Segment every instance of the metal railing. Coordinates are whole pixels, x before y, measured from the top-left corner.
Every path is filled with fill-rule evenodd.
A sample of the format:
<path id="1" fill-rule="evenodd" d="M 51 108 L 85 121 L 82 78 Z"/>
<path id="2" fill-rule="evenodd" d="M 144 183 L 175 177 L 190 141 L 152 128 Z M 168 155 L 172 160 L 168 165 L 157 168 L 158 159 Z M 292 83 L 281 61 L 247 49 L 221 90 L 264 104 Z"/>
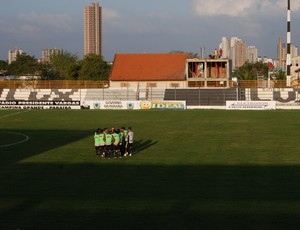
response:
<path id="1" fill-rule="evenodd" d="M 265 80 L 243 80 L 239 81 L 239 87 L 242 88 L 289 88 L 286 84 L 286 80 L 269 80 L 271 81 Z"/>
<path id="2" fill-rule="evenodd" d="M 0 88 L 15 89 L 79 89 L 102 88 L 110 88 L 110 81 L 94 81 L 72 80 L 0 80 Z M 285 80 L 242 80 L 238 82 L 232 80 L 223 82 L 217 81 L 212 81 L 207 83 L 207 87 L 212 88 L 237 88 L 235 87 L 244 88 L 288 88 Z M 204 82 L 200 81 L 189 81 L 186 88 L 205 88 Z M 290 86 L 295 88 L 300 86 L 300 80 L 294 80 Z"/>
<path id="3" fill-rule="evenodd" d="M 284 80 L 241 80 L 238 82 L 234 81 L 230 80 L 232 81 L 212 81 L 207 83 L 207 87 L 212 88 L 214 87 L 219 88 L 224 88 L 222 87 L 229 88 L 233 88 L 237 87 L 244 88 L 287 88 L 286 81 Z M 204 81 L 189 81 L 188 83 L 188 87 L 195 88 L 205 88 L 205 84 Z"/>
<path id="4" fill-rule="evenodd" d="M 99 88 L 109 88 L 111 82 L 107 81 L 93 81 L 71 80 L 0 80 L 0 88 L 17 89 L 21 88 L 22 89 L 80 89 Z"/>

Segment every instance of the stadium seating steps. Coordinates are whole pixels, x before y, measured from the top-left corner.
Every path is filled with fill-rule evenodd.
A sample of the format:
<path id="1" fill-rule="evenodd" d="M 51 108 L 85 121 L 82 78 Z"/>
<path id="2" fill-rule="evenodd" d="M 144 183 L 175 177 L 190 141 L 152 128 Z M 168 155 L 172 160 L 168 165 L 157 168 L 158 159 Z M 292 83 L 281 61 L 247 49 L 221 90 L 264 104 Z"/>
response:
<path id="1" fill-rule="evenodd" d="M 182 100 L 186 101 L 187 105 L 190 106 L 204 105 L 217 106 L 221 106 L 226 104 L 226 100 L 237 100 L 237 96 L 240 100 L 244 100 L 245 98 L 244 90 L 230 89 L 231 88 L 227 89 L 166 89 L 165 96 L 164 100 Z"/>

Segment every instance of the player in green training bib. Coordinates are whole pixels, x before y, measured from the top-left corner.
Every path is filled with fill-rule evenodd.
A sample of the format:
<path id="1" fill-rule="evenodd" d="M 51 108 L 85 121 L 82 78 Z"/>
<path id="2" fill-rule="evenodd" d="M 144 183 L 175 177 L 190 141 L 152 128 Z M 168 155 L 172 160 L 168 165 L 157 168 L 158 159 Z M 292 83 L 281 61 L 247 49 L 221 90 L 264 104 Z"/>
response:
<path id="1" fill-rule="evenodd" d="M 113 130 L 112 132 L 113 140 L 113 144 L 112 146 L 115 158 L 116 156 L 120 156 L 119 145 L 120 139 L 119 134 L 115 131 L 117 130 Z"/>
<path id="2" fill-rule="evenodd" d="M 112 135 L 107 128 L 104 129 L 105 137 L 105 157 L 108 157 L 109 158 L 111 154 L 112 150 L 113 135 L 112 137 Z"/>
<path id="3" fill-rule="evenodd" d="M 126 142 L 126 138 L 127 132 L 125 128 L 126 127 L 122 127 L 120 130 L 120 135 L 119 133 L 120 137 L 120 148 L 121 156 L 124 156 L 125 152 Z"/>
<path id="4" fill-rule="evenodd" d="M 101 130 L 102 129 L 98 128 L 95 133 L 94 136 L 94 142 L 96 154 L 98 157 L 100 150 L 101 139 L 100 136 Z"/>
<path id="5" fill-rule="evenodd" d="M 101 130 L 100 128 L 100 132 L 99 136 L 100 140 L 100 144 L 99 149 L 100 153 L 99 156 L 100 154 L 103 158 L 105 155 L 105 135 L 102 128 Z"/>

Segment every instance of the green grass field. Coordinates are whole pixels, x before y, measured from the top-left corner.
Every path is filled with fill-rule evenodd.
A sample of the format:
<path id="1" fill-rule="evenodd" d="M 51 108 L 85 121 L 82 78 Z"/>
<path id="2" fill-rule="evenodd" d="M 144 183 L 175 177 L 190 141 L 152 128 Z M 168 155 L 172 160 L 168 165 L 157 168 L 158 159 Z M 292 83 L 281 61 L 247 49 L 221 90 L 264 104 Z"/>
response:
<path id="1" fill-rule="evenodd" d="M 218 111 L 210 110 L 188 111 L 57 111 L 48 110 L 42 111 L 0 110 L 0 229 L 185 229 L 299 229 L 300 223 L 300 111 Z M 135 134 L 135 156 L 118 159 L 100 159 L 95 156 L 93 144 L 93 133 L 97 127 L 132 126 Z"/>

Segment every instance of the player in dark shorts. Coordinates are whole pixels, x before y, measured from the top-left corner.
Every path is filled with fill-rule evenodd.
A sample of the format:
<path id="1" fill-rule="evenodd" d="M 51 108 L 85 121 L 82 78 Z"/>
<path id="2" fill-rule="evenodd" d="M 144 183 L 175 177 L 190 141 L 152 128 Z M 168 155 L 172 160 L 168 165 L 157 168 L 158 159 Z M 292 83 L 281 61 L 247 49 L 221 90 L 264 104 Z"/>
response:
<path id="1" fill-rule="evenodd" d="M 101 143 L 100 138 L 101 129 L 99 128 L 95 131 L 94 138 L 94 142 L 96 154 L 98 156 L 100 152 L 100 141 Z"/>
<path id="2" fill-rule="evenodd" d="M 110 158 L 112 153 L 112 149 L 113 137 L 109 130 L 106 127 L 104 131 L 105 135 L 105 157 L 106 157 Z"/>
<path id="3" fill-rule="evenodd" d="M 131 127 L 128 128 L 127 141 L 126 147 L 127 151 L 127 154 L 130 156 L 132 156 L 133 148 L 134 134 Z"/>
<path id="4" fill-rule="evenodd" d="M 99 135 L 100 139 L 100 143 L 99 150 L 100 154 L 98 155 L 101 155 L 103 158 L 105 155 L 105 132 L 104 134 L 103 129 L 100 129 L 100 133 Z"/>
<path id="5" fill-rule="evenodd" d="M 114 154 L 114 157 L 120 156 L 120 147 L 119 145 L 120 139 L 119 135 L 115 129 L 114 129 L 112 133 L 113 139 L 112 145 L 112 149 Z"/>
<path id="6" fill-rule="evenodd" d="M 125 127 L 121 127 L 123 128 L 120 128 L 120 134 L 119 132 L 120 140 L 120 148 L 121 156 L 124 156 L 126 152 L 126 142 L 127 130 L 125 130 Z"/>

